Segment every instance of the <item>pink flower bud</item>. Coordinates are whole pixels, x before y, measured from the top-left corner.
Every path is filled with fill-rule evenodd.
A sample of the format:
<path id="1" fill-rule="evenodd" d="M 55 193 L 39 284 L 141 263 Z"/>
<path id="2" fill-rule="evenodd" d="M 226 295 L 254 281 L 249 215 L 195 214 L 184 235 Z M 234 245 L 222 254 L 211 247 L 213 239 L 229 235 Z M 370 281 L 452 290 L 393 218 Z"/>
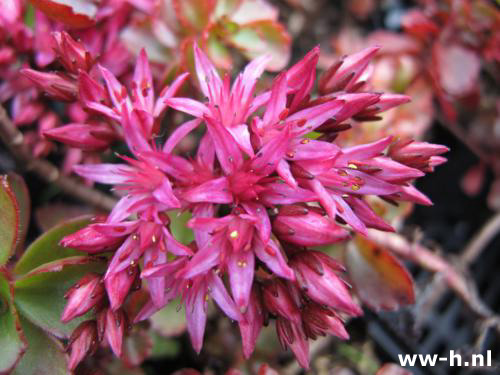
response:
<path id="1" fill-rule="evenodd" d="M 319 336 L 323 336 L 327 334 L 334 335 L 342 339 L 348 339 L 349 336 L 341 319 L 331 310 L 321 306 L 313 302 L 310 302 L 302 309 L 302 316 L 305 334 L 310 338 L 315 339 Z"/>
<path id="2" fill-rule="evenodd" d="M 94 353 L 98 347 L 97 334 L 97 326 L 95 321 L 85 321 L 78 326 L 73 332 L 69 340 L 68 347 L 71 351 L 69 363 L 69 369 L 74 370 L 77 366 L 86 356 Z"/>
<path id="3" fill-rule="evenodd" d="M 294 301 L 293 297 L 289 292 L 288 288 L 280 279 L 275 279 L 268 282 L 262 287 L 263 302 L 266 309 L 274 315 L 283 317 L 296 323 L 300 322 L 300 312 L 296 302 Z"/>
<path id="4" fill-rule="evenodd" d="M 274 233 L 284 240 L 294 244 L 306 246 L 317 246 L 330 244 L 344 240 L 348 238 L 349 234 L 346 230 L 339 226 L 330 218 L 309 210 L 306 215 L 293 215 L 293 216 L 278 214 L 273 223 L 273 227 Z"/>
<path id="5" fill-rule="evenodd" d="M 22 69 L 21 72 L 50 96 L 56 99 L 66 101 L 72 101 L 76 98 L 78 90 L 77 83 L 61 74 L 55 73 L 40 72 L 32 69 Z"/>
<path id="6" fill-rule="evenodd" d="M 279 340 L 283 348 L 289 347 L 295 355 L 300 365 L 305 369 L 309 369 L 309 347 L 307 338 L 303 330 L 301 322 L 293 322 L 279 316 L 276 321 L 276 329 Z"/>
<path id="7" fill-rule="evenodd" d="M 297 283 L 302 290 L 309 298 L 318 303 L 332 308 L 341 310 L 354 316 L 362 315 L 362 311 L 353 301 L 345 283 L 336 273 L 343 270 L 343 267 L 327 255 L 319 251 L 308 250 L 296 253 L 291 257 L 290 265 L 296 273 Z"/>
<path id="8" fill-rule="evenodd" d="M 86 252 L 91 254 L 95 254 L 109 251 L 117 247 L 122 242 L 122 238 L 109 236 L 103 234 L 95 229 L 91 226 L 89 226 L 63 238 L 60 242 L 61 246 L 72 248 Z"/>
<path id="9" fill-rule="evenodd" d="M 68 125 L 44 131 L 43 135 L 49 138 L 66 144 L 73 147 L 88 151 L 95 151 L 104 150 L 110 147 L 110 145 L 117 137 L 117 135 L 113 129 L 105 124 L 66 124 Z"/>
<path id="10" fill-rule="evenodd" d="M 112 310 L 116 310 L 122 305 L 130 291 L 132 286 L 139 280 L 139 270 L 137 265 L 131 265 L 125 270 L 115 273 L 110 274 L 105 280 L 105 286 L 108 296 Z"/>
<path id="11" fill-rule="evenodd" d="M 85 48 L 83 44 L 74 40 L 67 32 L 64 31 L 60 32 L 52 32 L 52 43 L 55 50 L 60 61 L 69 72 L 77 73 L 79 70 L 88 71 L 92 68 L 93 60 L 89 52 Z"/>
<path id="12" fill-rule="evenodd" d="M 62 322 L 66 323 L 76 317 L 83 315 L 101 301 L 105 294 L 105 290 L 100 275 L 94 273 L 90 273 L 86 275 L 78 282 L 66 293 L 65 297 L 68 301 L 61 317 Z"/>

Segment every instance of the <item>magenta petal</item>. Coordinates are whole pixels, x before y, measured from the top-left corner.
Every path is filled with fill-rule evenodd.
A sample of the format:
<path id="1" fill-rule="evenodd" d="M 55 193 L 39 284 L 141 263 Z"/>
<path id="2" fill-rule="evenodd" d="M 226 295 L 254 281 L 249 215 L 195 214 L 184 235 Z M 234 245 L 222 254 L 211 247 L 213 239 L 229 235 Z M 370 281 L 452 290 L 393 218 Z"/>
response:
<path id="1" fill-rule="evenodd" d="M 138 227 L 139 223 L 138 221 L 123 221 L 125 222 L 111 223 L 100 223 L 92 224 L 91 227 L 98 232 L 104 235 L 112 237 L 123 237 L 128 235 L 133 232 L 135 232 Z"/>
<path id="2" fill-rule="evenodd" d="M 373 211 L 369 204 L 362 199 L 354 196 L 350 196 L 347 201 L 357 217 L 359 217 L 367 227 L 381 230 L 386 231 L 394 232 L 395 230 L 392 226 L 387 223 Z"/>
<path id="3" fill-rule="evenodd" d="M 164 177 L 162 182 L 160 186 L 156 188 L 153 192 L 153 196 L 160 202 L 164 204 L 169 208 L 180 208 L 181 204 L 177 198 L 173 193 L 171 184 L 168 178 Z"/>
<path id="4" fill-rule="evenodd" d="M 392 136 L 388 136 L 380 140 L 367 144 L 365 144 L 343 149 L 341 154 L 336 160 L 336 165 L 341 166 L 346 166 L 352 161 L 360 161 L 378 156 L 392 141 Z"/>
<path id="5" fill-rule="evenodd" d="M 239 323 L 240 332 L 242 337 L 242 342 L 243 352 L 246 359 L 250 357 L 255 347 L 257 339 L 264 322 L 263 310 L 256 291 L 254 287 L 251 293 L 247 310 L 240 320 Z"/>
<path id="6" fill-rule="evenodd" d="M 209 109 L 203 104 L 195 100 L 188 98 L 170 98 L 165 100 L 165 104 L 177 110 L 191 115 L 195 117 L 201 118 L 205 115 L 209 115 L 210 113 Z"/>
<path id="7" fill-rule="evenodd" d="M 134 172 L 134 169 L 130 166 L 126 164 L 106 164 L 89 164 L 75 165 L 73 168 L 74 172 L 80 176 L 86 179 L 105 184 L 123 184 L 127 182 L 130 174 Z"/>
<path id="8" fill-rule="evenodd" d="M 270 221 L 269 216 L 266 209 L 263 205 L 251 202 L 242 204 L 246 211 L 251 215 L 257 218 L 255 225 L 258 231 L 258 234 L 261 240 L 265 243 L 269 240 L 271 233 L 271 225 Z"/>
<path id="9" fill-rule="evenodd" d="M 226 128 L 221 125 L 217 120 L 213 120 L 206 118 L 207 127 L 214 144 L 217 157 L 225 173 L 229 174 L 242 165 L 243 161 L 243 156 L 237 144 L 233 140 L 231 135 Z"/>
<path id="10" fill-rule="evenodd" d="M 228 260 L 228 271 L 232 294 L 239 310 L 243 312 L 246 310 L 252 286 L 254 273 L 254 253 L 250 250 L 248 251 L 239 251 L 230 256 Z"/>
<path id="11" fill-rule="evenodd" d="M 291 172 L 290 167 L 288 163 L 285 159 L 283 159 L 279 161 L 276 172 L 277 172 L 280 177 L 290 186 L 294 188 L 298 188 L 298 184 Z"/>
<path id="12" fill-rule="evenodd" d="M 199 48 L 195 43 L 194 48 L 195 64 L 196 72 L 201 90 L 205 96 L 205 97 L 209 98 L 211 102 L 216 103 L 220 103 L 219 93 L 221 92 L 222 88 L 222 81 L 219 76 L 216 69 L 208 58 Z"/>
<path id="13" fill-rule="evenodd" d="M 271 95 L 269 100 L 267 104 L 267 108 L 264 114 L 263 119 L 263 125 L 264 127 L 273 125 L 279 122 L 280 114 L 286 109 L 287 82 L 285 73 L 282 73 L 276 77 L 271 88 Z"/>
<path id="14" fill-rule="evenodd" d="M 256 255 L 272 272 L 281 277 L 287 279 L 292 280 L 296 279 L 293 270 L 289 267 L 285 258 L 282 250 L 278 243 L 271 239 L 266 244 L 261 241 L 257 240 L 253 249 Z"/>
<path id="15" fill-rule="evenodd" d="M 207 315 L 206 314 L 206 303 L 204 290 L 199 289 L 190 303 L 186 303 L 186 313 L 187 327 L 191 340 L 194 350 L 198 353 L 200 352 L 202 347 Z"/>
<path id="16" fill-rule="evenodd" d="M 235 126 L 229 127 L 226 129 L 230 132 L 234 139 L 238 144 L 242 151 L 246 153 L 250 157 L 254 157 L 254 151 L 250 139 L 250 134 L 248 130 L 248 126 L 246 124 L 237 125 Z"/>
<path id="17" fill-rule="evenodd" d="M 230 319 L 237 321 L 241 320 L 241 315 L 226 289 L 222 280 L 219 276 L 212 272 L 207 276 L 208 285 L 210 289 L 210 293 L 211 297 L 215 300 L 217 304 L 224 312 Z"/>
<path id="18" fill-rule="evenodd" d="M 112 310 L 117 310 L 123 303 L 129 292 L 131 287 L 135 280 L 137 273 L 138 269 L 133 267 L 129 270 L 125 270 L 114 274 L 110 276 L 104 280 L 105 286 L 110 304 Z"/>
<path id="19" fill-rule="evenodd" d="M 116 251 L 109 265 L 106 273 L 105 278 L 109 277 L 111 274 L 116 273 L 122 271 L 126 269 L 132 264 L 136 264 L 142 253 L 141 249 L 137 245 L 137 240 L 132 237 L 134 236 L 129 236 L 123 243 Z"/>
<path id="20" fill-rule="evenodd" d="M 198 127 L 201 122 L 201 119 L 193 119 L 195 120 L 188 121 L 177 127 L 173 133 L 169 137 L 165 143 L 163 147 L 163 152 L 168 154 L 172 152 L 178 143 L 188 134 L 197 127 Z"/>
<path id="21" fill-rule="evenodd" d="M 282 204 L 291 204 L 303 202 L 308 202 L 316 200 L 317 198 L 316 194 L 312 191 L 300 188 L 293 188 L 286 184 L 280 183 L 271 183 L 263 185 L 266 190 L 261 194 L 260 198 L 264 203 L 269 205 Z"/>
<path id="22" fill-rule="evenodd" d="M 134 99 L 136 104 L 139 108 L 151 113 L 153 110 L 154 98 L 153 79 L 146 51 L 142 48 L 137 59 L 136 66 L 134 72 L 133 81 Z"/>
<path id="23" fill-rule="evenodd" d="M 163 306 L 159 308 L 152 301 L 148 301 L 142 308 L 132 322 L 137 323 L 144 320 L 145 320 L 149 318 L 162 308 Z"/>
<path id="24" fill-rule="evenodd" d="M 229 186 L 228 181 L 226 177 L 221 177 L 216 179 L 210 180 L 197 186 L 182 193 L 182 198 L 188 202 L 197 203 L 231 203 L 233 200 L 233 198 L 229 191 Z"/>
<path id="25" fill-rule="evenodd" d="M 345 101 L 332 99 L 333 100 L 302 110 L 293 114 L 287 118 L 286 122 L 295 122 L 306 121 L 305 125 L 295 128 L 293 131 L 294 136 L 302 136 L 312 131 L 337 114 L 345 105 Z"/>
<path id="26" fill-rule="evenodd" d="M 183 270 L 180 271 L 182 277 L 187 278 L 191 278 L 206 272 L 217 265 L 218 265 L 220 258 L 220 253 L 224 251 L 225 241 L 222 234 L 218 234 L 213 236 L 207 244 L 195 254 Z"/>
<path id="27" fill-rule="evenodd" d="M 100 65 L 99 64 L 99 69 L 102 76 L 106 84 L 107 90 L 110 98 L 113 104 L 117 109 L 121 110 L 123 105 L 128 98 L 127 93 L 125 88 L 108 69 Z"/>
<path id="28" fill-rule="evenodd" d="M 320 159 L 330 159 L 335 157 L 341 152 L 339 147 L 332 143 L 321 141 L 312 140 L 304 139 L 294 145 L 291 145 L 287 154 L 289 160 L 297 160 Z"/>
<path id="29" fill-rule="evenodd" d="M 189 73 L 182 73 L 174 80 L 170 86 L 164 88 L 161 93 L 155 104 L 153 113 L 154 117 L 160 116 L 163 111 L 167 108 L 167 99 L 172 98 L 189 76 Z"/>
<path id="30" fill-rule="evenodd" d="M 179 256 L 190 256 L 193 254 L 191 249 L 187 246 L 181 243 L 175 239 L 167 228 L 163 228 L 163 232 L 166 244 L 167 249 L 173 254 Z"/>

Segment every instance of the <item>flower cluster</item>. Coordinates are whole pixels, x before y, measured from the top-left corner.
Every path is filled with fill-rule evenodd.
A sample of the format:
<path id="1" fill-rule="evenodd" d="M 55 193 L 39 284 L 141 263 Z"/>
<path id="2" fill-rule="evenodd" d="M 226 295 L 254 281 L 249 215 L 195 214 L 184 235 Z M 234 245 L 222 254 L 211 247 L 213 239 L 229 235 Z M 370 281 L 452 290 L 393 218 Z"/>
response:
<path id="1" fill-rule="evenodd" d="M 105 337 L 116 354 L 120 355 L 127 319 L 136 322 L 149 317 L 175 298 L 180 298 L 185 307 L 188 329 L 195 351 L 201 350 L 207 317 L 207 304 L 212 298 L 226 315 L 239 324 L 245 357 L 251 355 L 262 326 L 274 318 L 280 343 L 292 350 L 303 367 L 308 367 L 308 339 L 327 334 L 348 338 L 342 319 L 362 314 L 342 277 L 343 265 L 315 247 L 347 240 L 352 230 L 364 235 L 369 227 L 392 232 L 392 227 L 377 216 L 364 198 L 375 195 L 389 202 L 406 201 L 430 205 L 429 199 L 411 185 L 411 181 L 431 171 L 446 160 L 439 155 L 448 150 L 444 146 L 387 137 L 372 143 L 342 149 L 332 141 L 357 121 L 373 120 L 382 112 L 408 101 L 408 96 L 367 92 L 362 77 L 377 48 L 369 48 L 338 61 L 319 80 L 319 96 L 313 96 L 320 48 L 313 49 L 298 63 L 275 78 L 269 90 L 257 93 L 256 86 L 270 57 L 262 56 L 250 62 L 231 84 L 229 75 L 221 77 L 206 55 L 195 44 L 194 53 L 199 89 L 206 99 L 201 101 L 186 97 L 175 97 L 175 93 L 186 77 L 182 75 L 156 98 L 147 56 L 141 52 L 135 72 L 130 97 L 124 87 L 107 69 L 100 69 L 104 84 L 87 79 L 85 106 L 118 123 L 131 155 L 120 155 L 123 164 L 76 165 L 75 172 L 86 179 L 114 186 L 121 198 L 108 217 L 64 238 L 61 244 L 93 254 L 112 253 L 104 275 L 90 274 L 70 291 L 62 320 L 68 321 L 95 308 L 96 321 L 87 321 L 76 330 L 71 341 L 71 367 L 75 367 L 85 355 L 95 349 L 96 339 Z M 194 117 L 173 131 L 163 145 L 157 142 L 157 118 L 168 107 Z M 188 223 L 194 235 L 194 242 L 182 244 L 171 233 L 169 211 L 188 211 L 192 216 Z M 128 295 L 140 285 L 140 281 L 146 281 L 150 299 L 136 316 L 126 317 L 122 306 Z M 175 147 L 191 132 L 201 133 L 199 145 L 190 157 L 178 154 Z M 96 140 L 81 138 L 82 148 Z"/>

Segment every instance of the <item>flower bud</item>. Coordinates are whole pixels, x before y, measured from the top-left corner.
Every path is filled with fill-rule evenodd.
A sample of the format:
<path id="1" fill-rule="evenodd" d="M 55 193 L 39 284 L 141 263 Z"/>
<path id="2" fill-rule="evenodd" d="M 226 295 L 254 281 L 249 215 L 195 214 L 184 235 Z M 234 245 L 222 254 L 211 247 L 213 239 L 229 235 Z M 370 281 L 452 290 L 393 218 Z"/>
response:
<path id="1" fill-rule="evenodd" d="M 127 269 L 119 272 L 111 274 L 104 280 L 105 286 L 112 310 L 116 310 L 122 305 L 130 291 L 133 284 L 136 283 L 139 278 L 139 269 L 137 265 L 130 265 Z"/>
<path id="2" fill-rule="evenodd" d="M 300 312 L 298 307 L 287 287 L 281 280 L 275 279 L 268 282 L 262 287 L 263 304 L 267 310 L 274 315 L 283 317 L 289 320 L 297 323 L 300 322 Z"/>
<path id="3" fill-rule="evenodd" d="M 300 365 L 305 369 L 309 369 L 309 347 L 307 338 L 303 330 L 301 322 L 293 322 L 279 316 L 276 321 L 276 329 L 279 340 L 283 348 L 289 347 L 295 355 Z"/>
<path id="4" fill-rule="evenodd" d="M 95 321 L 85 321 L 78 326 L 73 332 L 69 340 L 68 347 L 71 351 L 69 363 L 69 369 L 74 370 L 77 366 L 86 356 L 94 353 L 98 347 L 97 334 L 97 326 Z"/>
<path id="5" fill-rule="evenodd" d="M 105 252 L 112 250 L 118 246 L 122 242 L 122 238 L 110 236 L 108 236 L 96 230 L 91 225 L 65 237 L 60 241 L 60 245 L 64 247 L 68 247 L 87 252 L 87 253 L 94 254 Z"/>
<path id="6" fill-rule="evenodd" d="M 348 339 L 349 336 L 341 319 L 331 310 L 321 306 L 313 302 L 306 305 L 302 311 L 302 317 L 305 334 L 310 338 L 315 339 L 319 336 L 323 336 L 327 334 L 334 335 L 342 339 Z"/>
<path id="7" fill-rule="evenodd" d="M 328 306 L 335 309 L 339 309 L 353 316 L 357 316 L 362 314 L 361 310 L 353 301 L 351 297 L 344 281 L 335 273 L 344 269 L 343 267 L 327 255 L 318 251 L 307 250 L 294 254 L 291 258 L 290 265 L 296 273 L 297 283 L 304 293 L 312 300 L 322 305 Z"/>
<path id="8" fill-rule="evenodd" d="M 41 72 L 30 69 L 22 69 L 21 72 L 38 86 L 50 96 L 55 99 L 66 101 L 73 101 L 77 98 L 78 89 L 76 81 L 71 80 L 63 75 L 56 73 Z"/>
<path id="9" fill-rule="evenodd" d="M 62 322 L 66 323 L 76 317 L 83 315 L 100 302 L 105 295 L 105 290 L 100 275 L 94 273 L 90 273 L 86 275 L 78 282 L 66 293 L 65 297 L 68 301 L 61 317 Z"/>
<path id="10" fill-rule="evenodd" d="M 64 31 L 60 32 L 53 32 L 52 37 L 52 43 L 60 61 L 69 72 L 76 73 L 80 70 L 88 71 L 92 68 L 93 62 L 91 55 L 85 48 L 83 44 L 74 40 L 67 32 Z"/>

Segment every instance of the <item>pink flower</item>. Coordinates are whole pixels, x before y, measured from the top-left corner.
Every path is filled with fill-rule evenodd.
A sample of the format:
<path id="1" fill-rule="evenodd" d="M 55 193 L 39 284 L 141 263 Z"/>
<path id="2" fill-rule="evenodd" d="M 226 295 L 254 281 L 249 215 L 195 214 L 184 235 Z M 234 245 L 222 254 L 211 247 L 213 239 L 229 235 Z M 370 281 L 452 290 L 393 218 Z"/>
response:
<path id="1" fill-rule="evenodd" d="M 85 321 L 78 326 L 73 332 L 67 345 L 70 350 L 69 370 L 74 370 L 79 363 L 85 358 L 85 356 L 93 354 L 98 349 L 98 341 L 97 326 L 95 321 Z"/>
<path id="2" fill-rule="evenodd" d="M 157 98 L 152 87 L 151 71 L 145 53 L 141 53 L 134 75 L 131 96 L 111 72 L 100 68 L 105 87 L 85 73 L 79 73 L 80 95 L 86 109 L 105 116 L 118 127 L 133 157 L 121 156 L 122 163 L 75 166 L 76 173 L 89 180 L 114 185 L 113 189 L 125 193 L 105 221 L 95 223 L 61 241 L 88 252 L 113 251 L 103 278 L 107 299 L 100 325 L 113 319 L 141 279 L 147 281 L 150 299 L 133 321 L 145 320 L 175 298 L 180 297 L 185 309 L 188 330 L 195 350 L 201 351 L 207 318 L 207 301 L 212 297 L 227 316 L 239 324 L 245 358 L 251 355 L 263 324 L 270 318 L 275 319 L 277 334 L 282 344 L 292 350 L 303 367 L 308 367 L 308 339 L 327 334 L 348 338 L 340 315 L 359 316 L 363 311 L 352 299 L 349 288 L 342 278 L 343 267 L 324 253 L 306 247 L 327 245 L 348 239 L 351 231 L 366 233 L 367 228 L 394 231 L 371 209 L 367 196 L 378 196 L 389 201 L 403 200 L 426 204 L 431 201 L 410 184 L 444 160 L 440 155 L 446 147 L 421 143 L 406 143 L 387 137 L 372 143 L 343 148 L 332 142 L 340 132 L 351 128 L 344 121 L 377 118 L 379 113 L 408 101 L 406 96 L 363 92 L 363 75 L 377 47 L 344 59 L 330 70 L 320 84 L 322 96 L 312 98 L 319 48 L 314 49 L 292 68 L 276 76 L 269 90 L 255 95 L 257 82 L 268 58 L 259 58 L 249 64 L 231 85 L 227 75 L 222 79 L 208 58 L 195 46 L 195 63 L 200 89 L 206 100 L 201 102 L 191 98 L 173 98 L 174 94 L 186 77 L 181 76 Z M 174 130 L 162 146 L 156 143 L 157 121 L 167 106 L 195 117 Z M 166 213 L 173 210 L 189 211 L 192 215 L 187 225 L 196 240 L 189 244 L 182 244 L 170 233 L 170 220 Z M 207 127 L 192 158 L 173 153 L 177 145 L 202 124 Z M 119 356 L 123 331 L 110 328 L 107 338 L 112 348 Z M 80 134 L 90 145 L 99 146 L 98 137 L 89 130 Z M 59 136 L 70 140 L 71 134 L 61 130 Z M 311 139 L 311 131 L 321 133 L 320 137 Z"/>

